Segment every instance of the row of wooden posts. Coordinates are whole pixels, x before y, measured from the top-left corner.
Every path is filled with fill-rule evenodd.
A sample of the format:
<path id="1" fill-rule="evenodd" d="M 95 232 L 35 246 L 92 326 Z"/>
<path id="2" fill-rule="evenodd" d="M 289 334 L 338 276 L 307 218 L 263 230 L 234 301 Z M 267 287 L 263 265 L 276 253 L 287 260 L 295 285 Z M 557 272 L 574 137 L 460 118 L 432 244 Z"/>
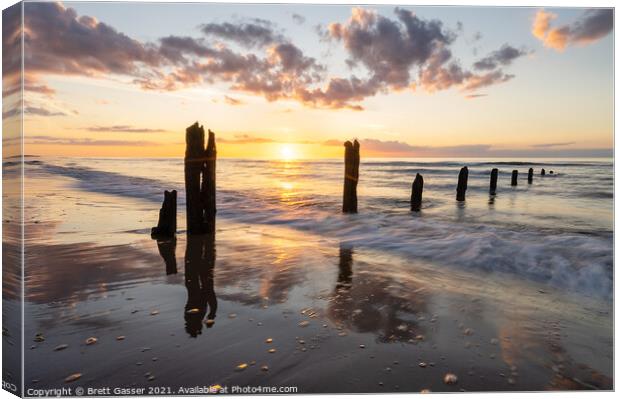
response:
<path id="1" fill-rule="evenodd" d="M 205 130 L 197 122 L 186 129 L 186 148 L 184 162 L 186 201 L 186 211 L 187 233 L 192 234 L 204 234 L 214 232 L 216 208 L 216 155 L 215 134 L 208 129 L 208 140 L 205 148 Z M 359 178 L 360 152 L 360 145 L 358 141 L 345 141 L 345 167 L 342 208 L 342 213 L 357 213 L 358 208 L 357 199 L 357 186 Z M 167 237 L 173 237 L 176 233 L 176 212 L 177 194 L 176 190 L 164 191 L 164 201 L 159 213 L 158 225 L 152 229 L 152 237 L 156 238 Z M 413 182 L 410 201 L 411 211 L 417 212 L 421 209 L 424 180 L 422 175 L 417 173 Z M 465 200 L 468 178 L 468 169 L 465 165 L 459 172 L 456 190 L 456 200 L 460 202 Z M 495 195 L 497 190 L 498 168 L 492 168 L 490 176 L 490 194 Z M 512 170 L 511 186 L 517 186 L 518 170 Z M 533 168 L 528 169 L 528 183 L 532 184 L 534 172 Z M 546 172 L 543 168 L 540 176 L 545 176 Z M 553 170 L 548 173 L 553 175 Z"/>
<path id="2" fill-rule="evenodd" d="M 345 142 L 345 177 L 343 195 L 343 213 L 357 213 L 357 184 L 359 176 L 359 169 L 360 157 L 359 152 L 360 146 L 358 141 L 354 140 L 352 144 L 350 141 Z M 411 211 L 417 212 L 421 209 L 424 180 L 422 175 L 417 172 L 412 185 L 410 204 Z M 456 200 L 460 202 L 465 201 L 468 179 L 468 167 L 464 166 L 459 172 L 456 190 Z M 492 168 L 490 176 L 490 194 L 495 195 L 497 190 L 498 168 Z M 518 170 L 513 170 L 511 178 L 511 186 L 517 186 L 518 174 Z M 533 168 L 529 168 L 528 173 L 528 183 L 532 184 L 534 172 Z M 541 169 L 541 177 L 546 175 L 545 169 Z M 553 170 L 548 173 L 553 174 Z"/>
<path id="3" fill-rule="evenodd" d="M 420 211 L 422 201 L 423 183 L 424 185 L 423 176 L 417 173 L 412 185 L 411 202 L 411 211 Z M 465 194 L 467 189 L 468 173 L 468 167 L 462 167 L 459 173 L 456 191 L 456 200 L 460 202 L 465 201 Z M 489 193 L 496 196 L 498 173 L 498 168 L 492 168 L 490 175 L 490 180 Z M 518 170 L 513 170 L 511 178 L 511 186 L 517 186 L 518 174 Z M 534 169 L 529 167 L 528 174 L 528 182 L 530 185 L 533 181 Z M 546 172 L 545 169 L 541 169 L 541 176 L 545 176 Z M 553 174 L 552 170 L 549 174 Z"/>

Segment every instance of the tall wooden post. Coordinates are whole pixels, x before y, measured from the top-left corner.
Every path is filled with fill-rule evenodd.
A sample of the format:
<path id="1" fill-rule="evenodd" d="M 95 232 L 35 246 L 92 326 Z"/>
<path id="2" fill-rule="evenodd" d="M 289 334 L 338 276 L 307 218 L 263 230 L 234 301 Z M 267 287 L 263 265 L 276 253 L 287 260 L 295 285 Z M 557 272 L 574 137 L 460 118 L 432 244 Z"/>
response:
<path id="1" fill-rule="evenodd" d="M 468 168 L 466 167 L 462 167 L 459 173 L 457 187 L 456 192 L 457 190 L 456 199 L 458 201 L 465 201 L 465 193 L 467 189 L 468 172 Z"/>
<path id="2" fill-rule="evenodd" d="M 514 170 L 512 171 L 511 186 L 517 186 L 518 172 L 518 170 Z"/>
<path id="3" fill-rule="evenodd" d="M 490 179 L 490 189 L 489 191 L 491 195 L 495 195 L 496 193 L 497 182 L 498 176 L 498 170 L 497 168 L 493 168 L 491 172 Z"/>
<path id="4" fill-rule="evenodd" d="M 205 217 L 207 221 L 209 221 L 214 218 L 216 211 L 216 157 L 217 153 L 216 149 L 214 132 L 210 130 L 208 132 L 208 141 L 205 153 L 205 160 L 202 179 L 202 188 L 205 211 Z"/>
<path id="5" fill-rule="evenodd" d="M 170 237 L 174 237 L 176 233 L 176 229 L 177 225 L 176 221 L 177 203 L 177 190 L 167 191 L 164 192 L 164 200 L 161 208 L 159 212 L 159 218 L 157 226 L 152 228 L 151 233 L 152 238 Z"/>
<path id="6" fill-rule="evenodd" d="M 545 168 L 541 169 L 541 176 L 545 176 L 545 169 L 543 169 Z"/>
<path id="7" fill-rule="evenodd" d="M 412 185 L 411 200 L 410 204 L 411 206 L 411 211 L 419 212 L 421 208 L 422 199 L 423 187 L 424 182 L 423 180 L 423 176 L 416 172 L 416 176 L 414 180 Z"/>
<path id="8" fill-rule="evenodd" d="M 342 209 L 343 213 L 357 213 L 357 187 L 359 175 L 359 169 L 360 157 L 359 150 L 360 146 L 358 141 L 354 140 L 353 144 L 349 141 L 345 142 L 345 172 L 343 196 L 343 205 Z"/>
<path id="9" fill-rule="evenodd" d="M 528 173 L 528 182 L 530 185 L 533 181 L 533 168 L 529 168 Z"/>
<path id="10" fill-rule="evenodd" d="M 205 151 L 204 140 L 204 128 L 196 123 L 186 129 L 185 175 L 187 230 L 189 234 L 201 234 L 213 230 L 215 221 L 215 169 L 216 157 L 215 138 L 213 132 L 209 131 L 208 145 Z"/>

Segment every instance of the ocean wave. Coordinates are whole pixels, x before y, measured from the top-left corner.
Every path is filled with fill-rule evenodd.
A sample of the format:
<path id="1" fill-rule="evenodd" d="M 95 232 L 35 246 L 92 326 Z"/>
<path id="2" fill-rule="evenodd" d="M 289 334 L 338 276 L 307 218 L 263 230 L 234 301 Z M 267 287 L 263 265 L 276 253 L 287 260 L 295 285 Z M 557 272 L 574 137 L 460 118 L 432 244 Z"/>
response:
<path id="1" fill-rule="evenodd" d="M 548 229 L 525 225 L 518 227 L 499 224 L 462 222 L 407 212 L 408 198 L 395 198 L 383 196 L 366 200 L 363 214 L 343 216 L 340 212 L 340 196 L 313 193 L 298 195 L 290 202 L 284 204 L 279 196 L 268 191 L 260 195 L 250 188 L 242 190 L 218 189 L 218 218 L 248 224 L 284 226 L 318 236 L 361 247 L 398 253 L 405 257 L 476 271 L 509 273 L 520 277 L 595 296 L 610 297 L 613 293 L 613 233 L 609 231 L 579 233 L 554 226 Z M 164 189 L 178 189 L 180 210 L 184 207 L 183 188 L 162 179 L 139 177 L 76 166 L 62 166 L 46 164 L 30 165 L 41 172 L 69 177 L 75 180 L 77 188 L 88 191 L 142 199 L 152 202 L 154 211 L 158 208 Z M 425 209 L 445 207 L 440 198 L 426 201 Z M 591 195 L 609 198 L 607 192 L 593 191 Z M 454 184 L 445 184 L 444 190 L 454 190 Z M 473 185 L 474 190 L 486 189 L 486 183 L 484 187 Z"/>

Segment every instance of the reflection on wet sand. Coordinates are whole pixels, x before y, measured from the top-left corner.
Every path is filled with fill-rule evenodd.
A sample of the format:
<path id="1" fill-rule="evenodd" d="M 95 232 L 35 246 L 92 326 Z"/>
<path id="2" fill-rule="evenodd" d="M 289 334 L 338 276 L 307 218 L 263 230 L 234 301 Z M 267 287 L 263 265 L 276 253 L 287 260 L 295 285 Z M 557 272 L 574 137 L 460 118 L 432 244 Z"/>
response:
<path id="1" fill-rule="evenodd" d="M 338 324 L 358 332 L 372 332 L 377 334 L 379 342 L 387 342 L 408 341 L 420 336 L 424 332 L 424 328 L 418 323 L 418 315 L 426 313 L 426 301 L 424 292 L 422 288 L 399 282 L 386 275 L 371 271 L 361 270 L 357 273 L 357 277 L 353 278 L 353 259 L 354 249 L 342 243 L 339 250 L 338 279 L 334 292 L 330 299 L 327 311 L 329 317 Z"/>
<path id="2" fill-rule="evenodd" d="M 159 258 L 155 253 L 142 250 L 138 247 L 130 244 L 120 245 L 98 245 L 93 242 L 41 244 L 39 237 L 52 235 L 54 231 L 54 224 L 50 223 L 26 224 L 28 250 L 25 254 L 25 276 L 28 286 L 24 296 L 29 303 L 46 304 L 76 303 L 103 296 L 108 289 L 115 290 L 132 287 L 144 281 L 150 281 L 161 273 L 152 266 L 159 263 Z M 11 252 L 15 251 L 17 244 L 4 242 L 5 246 Z M 62 321 L 57 317 L 50 317 L 47 321 L 53 325 Z"/>
<path id="3" fill-rule="evenodd" d="M 158 250 L 160 255 L 164 261 L 166 268 L 166 275 L 177 274 L 177 267 L 175 251 L 176 251 L 176 244 L 177 242 L 175 237 L 172 238 L 157 240 L 157 244 Z"/>
<path id="4" fill-rule="evenodd" d="M 202 326 L 205 315 L 207 315 L 207 319 L 205 323 L 208 328 L 212 327 L 216 316 L 217 306 L 217 299 L 214 290 L 214 278 L 213 274 L 215 261 L 215 235 L 214 233 L 202 235 L 188 235 L 185 257 L 185 283 L 187 290 L 187 302 L 185 306 L 185 329 L 190 336 L 196 337 L 202 333 Z"/>

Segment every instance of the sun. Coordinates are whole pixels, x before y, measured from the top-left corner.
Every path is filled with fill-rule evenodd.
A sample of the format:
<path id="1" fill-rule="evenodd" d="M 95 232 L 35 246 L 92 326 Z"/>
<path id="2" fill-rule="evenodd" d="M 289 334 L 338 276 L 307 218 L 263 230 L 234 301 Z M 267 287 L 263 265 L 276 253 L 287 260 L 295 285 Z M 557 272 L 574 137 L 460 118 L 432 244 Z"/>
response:
<path id="1" fill-rule="evenodd" d="M 292 160 L 297 158 L 297 154 L 295 149 L 292 145 L 286 144 L 285 144 L 280 147 L 280 155 L 281 159 L 286 160 Z"/>

